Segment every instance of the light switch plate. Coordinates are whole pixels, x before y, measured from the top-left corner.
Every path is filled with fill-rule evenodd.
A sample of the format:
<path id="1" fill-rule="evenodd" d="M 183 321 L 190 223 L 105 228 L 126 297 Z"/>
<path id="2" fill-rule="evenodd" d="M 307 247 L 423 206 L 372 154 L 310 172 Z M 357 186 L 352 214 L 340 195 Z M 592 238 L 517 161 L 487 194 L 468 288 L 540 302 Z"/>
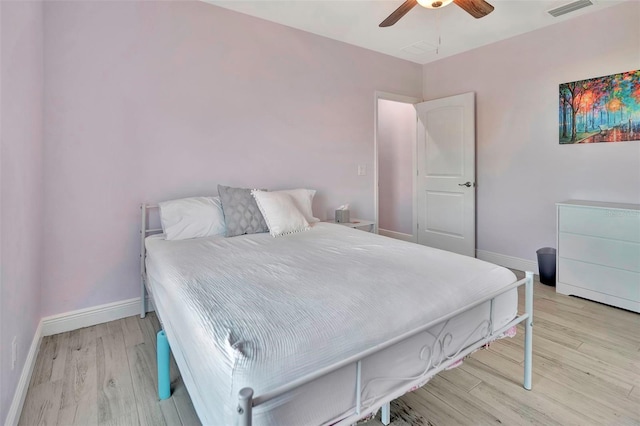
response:
<path id="1" fill-rule="evenodd" d="M 12 341 L 11 363 L 11 370 L 14 370 L 17 359 L 17 336 L 14 336 L 13 340 Z"/>

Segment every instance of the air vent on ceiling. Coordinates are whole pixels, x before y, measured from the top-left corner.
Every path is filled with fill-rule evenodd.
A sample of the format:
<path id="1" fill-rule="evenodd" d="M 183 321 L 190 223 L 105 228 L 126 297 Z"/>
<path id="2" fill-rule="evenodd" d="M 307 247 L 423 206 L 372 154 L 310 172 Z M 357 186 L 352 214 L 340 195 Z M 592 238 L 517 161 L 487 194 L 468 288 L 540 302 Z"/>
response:
<path id="1" fill-rule="evenodd" d="M 577 10 L 594 4 L 591 0 L 578 0 L 553 9 L 547 11 L 551 16 L 557 17 Z"/>
<path id="2" fill-rule="evenodd" d="M 405 47 L 400 50 L 411 55 L 418 56 L 423 55 L 427 53 L 434 52 L 437 50 L 437 46 L 434 45 L 425 41 L 420 41 Z"/>

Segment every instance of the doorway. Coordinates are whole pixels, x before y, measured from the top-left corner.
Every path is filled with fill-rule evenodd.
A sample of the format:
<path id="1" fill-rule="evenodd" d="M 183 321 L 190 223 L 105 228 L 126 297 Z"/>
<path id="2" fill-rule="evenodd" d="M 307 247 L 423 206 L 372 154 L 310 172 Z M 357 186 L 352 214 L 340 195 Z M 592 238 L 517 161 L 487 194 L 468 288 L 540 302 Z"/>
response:
<path id="1" fill-rule="evenodd" d="M 423 102 L 418 99 L 376 91 L 375 106 L 375 176 L 374 181 L 375 223 L 379 234 L 475 257 L 475 93 L 469 93 Z"/>
<path id="2" fill-rule="evenodd" d="M 415 242 L 417 235 L 415 227 L 415 194 L 417 115 L 414 105 L 421 99 L 386 93 L 376 91 L 375 109 L 375 220 L 379 234 L 398 239 Z"/>

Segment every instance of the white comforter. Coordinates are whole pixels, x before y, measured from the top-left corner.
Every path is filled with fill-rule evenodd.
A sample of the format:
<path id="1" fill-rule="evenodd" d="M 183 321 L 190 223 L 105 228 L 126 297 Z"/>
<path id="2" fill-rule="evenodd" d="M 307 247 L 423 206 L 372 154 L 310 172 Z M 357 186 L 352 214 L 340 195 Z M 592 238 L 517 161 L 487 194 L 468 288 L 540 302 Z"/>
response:
<path id="1" fill-rule="evenodd" d="M 150 237 L 146 240 L 148 276 L 158 309 L 172 345 L 179 345 L 184 355 L 182 369 L 189 368 L 191 379 L 185 380 L 201 420 L 206 424 L 235 424 L 237 393 L 242 387 L 250 386 L 259 394 L 309 372 L 331 364 L 465 306 L 515 281 L 515 276 L 507 269 L 472 258 L 326 223 L 318 223 L 309 231 L 276 238 L 264 234 L 227 238 L 207 238 L 173 241 Z M 279 419 L 281 425 L 289 422 L 297 424 L 319 423 L 335 419 L 338 414 L 326 410 L 330 418 L 319 420 L 317 414 L 305 409 L 291 418 Z M 254 412 L 255 424 L 272 423 L 273 417 L 264 411 L 287 403 L 291 398 L 282 398 Z M 514 317 L 516 306 L 511 306 L 495 323 L 504 323 Z M 328 407 L 335 402 L 329 399 L 322 402 Z"/>

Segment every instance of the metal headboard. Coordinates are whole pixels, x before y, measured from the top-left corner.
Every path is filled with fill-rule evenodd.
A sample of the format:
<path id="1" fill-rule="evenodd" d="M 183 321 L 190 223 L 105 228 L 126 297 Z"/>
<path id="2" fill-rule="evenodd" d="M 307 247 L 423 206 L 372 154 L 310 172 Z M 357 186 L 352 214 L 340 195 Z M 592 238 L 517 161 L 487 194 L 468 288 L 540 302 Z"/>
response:
<path id="1" fill-rule="evenodd" d="M 147 308 L 147 297 L 148 293 L 146 285 L 146 266 L 145 262 L 146 258 L 146 253 L 145 240 L 147 236 L 155 234 L 162 233 L 162 228 L 154 228 L 148 229 L 148 214 L 149 210 L 155 210 L 159 209 L 159 205 L 141 203 L 141 211 L 140 244 L 140 266 L 141 300 L 141 310 L 140 317 L 143 318 L 146 316 Z"/>

